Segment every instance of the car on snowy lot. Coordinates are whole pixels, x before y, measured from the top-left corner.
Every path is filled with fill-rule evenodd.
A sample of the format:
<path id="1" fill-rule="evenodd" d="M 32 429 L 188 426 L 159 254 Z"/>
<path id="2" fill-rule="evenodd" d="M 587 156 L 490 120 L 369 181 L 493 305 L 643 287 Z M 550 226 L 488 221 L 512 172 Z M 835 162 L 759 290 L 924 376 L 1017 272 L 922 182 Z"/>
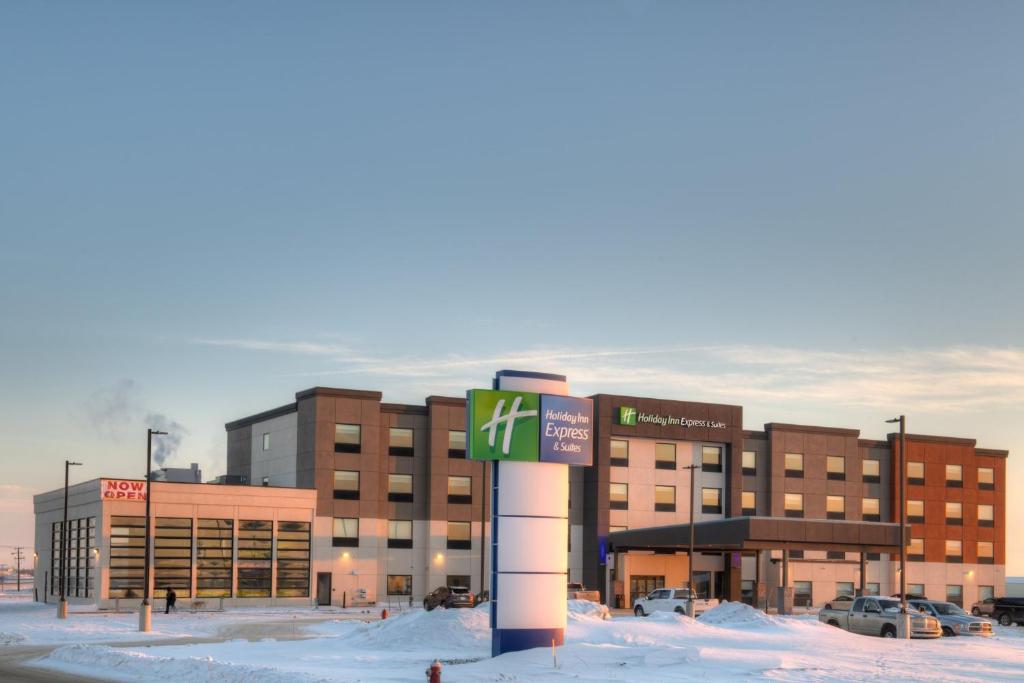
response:
<path id="1" fill-rule="evenodd" d="M 996 598 L 992 613 L 992 618 L 996 620 L 1003 626 L 1009 626 L 1014 623 L 1020 626 L 1024 626 L 1024 598 L 1017 597 Z"/>
<path id="2" fill-rule="evenodd" d="M 972 605 L 971 612 L 974 616 L 992 616 L 996 602 L 996 598 L 991 597 L 976 602 Z"/>
<path id="3" fill-rule="evenodd" d="M 823 609 L 819 611 L 819 621 L 854 633 L 892 638 L 897 637 L 897 619 L 899 618 L 900 601 L 888 598 L 868 597 L 858 597 L 849 610 L 831 609 Z M 911 638 L 939 638 L 944 634 L 937 618 L 918 613 L 911 613 L 910 618 Z"/>
<path id="4" fill-rule="evenodd" d="M 600 595 L 599 591 L 593 590 L 587 590 L 582 583 L 574 582 L 567 583 L 567 598 L 570 600 L 583 600 L 598 603 L 600 602 Z"/>
<path id="5" fill-rule="evenodd" d="M 970 635 L 987 637 L 993 635 L 992 624 L 988 619 L 972 616 L 954 603 L 942 601 L 910 600 L 909 605 L 920 612 L 938 619 L 944 636 Z"/>
<path id="6" fill-rule="evenodd" d="M 718 605 L 719 601 L 715 599 L 701 599 L 692 597 L 689 588 L 662 588 L 653 591 L 647 595 L 636 599 L 633 604 L 633 611 L 636 616 L 647 616 L 656 611 L 662 611 L 675 612 L 679 614 L 686 614 L 688 603 L 693 599 L 694 615 L 698 615 Z"/>
<path id="7" fill-rule="evenodd" d="M 423 601 L 423 607 L 428 611 L 432 610 L 437 607 L 454 608 L 468 607 L 470 608 L 475 605 L 474 596 L 469 589 L 461 586 L 443 586 L 436 589 L 426 596 Z"/>
<path id="8" fill-rule="evenodd" d="M 842 594 L 836 596 L 836 597 L 824 605 L 824 609 L 849 609 L 855 599 L 855 596 Z"/>

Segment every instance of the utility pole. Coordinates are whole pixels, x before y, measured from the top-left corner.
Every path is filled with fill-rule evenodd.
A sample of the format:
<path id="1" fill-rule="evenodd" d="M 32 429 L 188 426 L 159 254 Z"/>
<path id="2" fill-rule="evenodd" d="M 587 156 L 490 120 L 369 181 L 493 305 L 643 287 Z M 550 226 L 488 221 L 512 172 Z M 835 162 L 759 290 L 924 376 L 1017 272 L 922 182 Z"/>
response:
<path id="1" fill-rule="evenodd" d="M 695 522 L 695 486 L 696 472 L 701 470 L 701 465 L 696 463 L 680 468 L 690 471 L 690 495 L 689 528 L 688 569 L 688 585 L 690 598 L 687 603 L 686 611 L 688 616 L 693 617 L 695 607 L 694 603 L 695 597 L 694 582 L 693 578 L 694 570 Z"/>
<path id="2" fill-rule="evenodd" d="M 157 435 L 164 435 L 168 433 L 151 429 L 147 430 L 147 461 L 145 474 L 146 488 L 145 527 L 144 572 L 143 601 L 140 608 L 139 619 L 139 632 L 150 632 L 151 626 L 150 579 L 151 557 L 151 494 L 150 490 L 152 449 L 152 436 Z"/>
<path id="3" fill-rule="evenodd" d="M 68 533 L 68 498 L 69 470 L 70 466 L 80 466 L 81 463 L 65 460 L 65 476 L 63 518 L 61 529 L 61 550 L 59 571 L 60 587 L 60 596 L 58 606 L 58 619 L 67 619 L 66 585 L 65 574 L 68 563 L 68 555 L 70 548 L 70 541 Z"/>
<path id="4" fill-rule="evenodd" d="M 900 638 L 910 638 L 910 622 L 906 590 L 906 573 L 907 555 L 905 534 L 906 522 L 906 420 L 904 414 L 885 422 L 889 423 L 900 423 L 900 442 L 898 463 L 899 471 L 898 485 L 899 523 L 899 538 L 900 552 L 899 556 L 900 617 L 900 624 L 901 628 L 899 634 Z"/>
<path id="5" fill-rule="evenodd" d="M 21 570 L 20 565 L 23 558 L 22 551 L 24 547 L 20 546 L 16 546 L 16 550 L 12 554 L 16 560 L 16 589 L 20 594 L 21 586 L 20 578 Z"/>

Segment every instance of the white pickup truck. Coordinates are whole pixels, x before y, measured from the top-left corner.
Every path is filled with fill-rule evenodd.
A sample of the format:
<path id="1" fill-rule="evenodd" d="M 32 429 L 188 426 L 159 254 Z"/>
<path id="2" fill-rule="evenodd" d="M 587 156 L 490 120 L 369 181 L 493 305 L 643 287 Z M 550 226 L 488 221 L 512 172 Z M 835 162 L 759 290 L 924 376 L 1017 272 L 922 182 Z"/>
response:
<path id="1" fill-rule="evenodd" d="M 647 616 L 656 611 L 666 611 L 686 614 L 688 602 L 692 599 L 690 590 L 686 588 L 661 588 L 653 591 L 647 595 L 636 599 L 633 604 L 633 611 L 636 616 Z M 693 599 L 694 607 L 694 616 L 698 615 L 718 605 L 718 599 L 699 599 Z"/>

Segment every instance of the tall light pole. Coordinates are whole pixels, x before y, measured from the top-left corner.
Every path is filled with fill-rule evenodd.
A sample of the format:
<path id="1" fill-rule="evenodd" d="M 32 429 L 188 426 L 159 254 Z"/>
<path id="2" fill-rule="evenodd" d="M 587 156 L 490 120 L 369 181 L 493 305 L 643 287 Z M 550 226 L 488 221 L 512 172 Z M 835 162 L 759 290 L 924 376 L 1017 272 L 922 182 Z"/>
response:
<path id="1" fill-rule="evenodd" d="M 58 619 L 66 619 L 68 611 L 67 607 L 66 596 L 65 568 L 68 562 L 68 555 L 70 548 L 70 540 L 68 536 L 68 496 L 69 470 L 70 466 L 79 466 L 83 463 L 73 462 L 65 460 L 65 474 L 63 520 L 61 530 L 61 550 L 59 571 L 60 589 L 60 596 L 58 606 Z"/>
<path id="2" fill-rule="evenodd" d="M 900 638 L 910 638 L 910 629 L 906 588 L 906 571 L 907 557 L 905 531 L 906 523 L 906 422 L 904 414 L 885 422 L 889 423 L 900 423 L 900 440 L 898 466 L 899 470 L 898 488 L 899 520 L 899 565 L 900 608 L 901 618 L 900 623 L 901 629 Z"/>
<path id="3" fill-rule="evenodd" d="M 17 546 L 16 551 L 11 553 L 16 559 L 16 589 L 20 594 L 21 587 L 20 583 L 21 573 L 21 560 L 25 558 L 22 554 L 23 546 Z"/>
<path id="4" fill-rule="evenodd" d="M 695 595 L 693 575 L 694 571 L 695 521 L 695 486 L 696 472 L 701 470 L 701 465 L 695 463 L 681 468 L 690 471 L 690 495 L 689 528 L 688 569 L 688 585 L 690 597 L 687 604 L 686 612 L 688 616 L 693 617 L 695 605 L 694 604 Z"/>
<path id="5" fill-rule="evenodd" d="M 151 475 L 152 441 L 153 435 L 164 435 L 168 433 L 149 428 L 147 432 L 147 462 L 145 474 L 146 484 L 145 529 L 145 534 L 143 592 L 143 601 L 140 607 L 139 622 L 139 632 L 149 632 L 151 627 L 150 579 L 151 551 L 150 525 L 151 515 L 151 498 L 150 487 Z"/>

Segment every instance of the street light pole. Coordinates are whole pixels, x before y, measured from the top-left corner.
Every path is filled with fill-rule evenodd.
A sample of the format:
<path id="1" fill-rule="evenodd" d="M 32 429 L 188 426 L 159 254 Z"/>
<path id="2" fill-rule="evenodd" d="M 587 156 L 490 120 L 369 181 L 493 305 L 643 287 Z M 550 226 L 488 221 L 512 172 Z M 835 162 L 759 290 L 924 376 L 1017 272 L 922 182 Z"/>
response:
<path id="1" fill-rule="evenodd" d="M 688 616 L 694 617 L 694 603 L 695 595 L 693 575 L 694 571 L 695 521 L 695 485 L 696 471 L 701 470 L 701 465 L 696 463 L 680 468 L 690 471 L 690 494 L 689 527 L 688 568 L 688 579 L 689 597 L 686 610 Z"/>
<path id="2" fill-rule="evenodd" d="M 16 589 L 19 594 L 21 589 L 20 582 L 20 577 L 21 573 L 20 564 L 22 559 L 24 559 L 22 553 L 23 547 L 21 546 L 16 547 L 16 551 L 12 553 L 16 560 Z"/>
<path id="3" fill-rule="evenodd" d="M 60 587 L 60 596 L 58 606 L 58 619 L 66 619 L 68 612 L 66 598 L 65 568 L 68 562 L 68 554 L 70 547 L 68 535 L 68 500 L 69 470 L 70 466 L 80 466 L 81 463 L 65 460 L 65 474 L 63 520 L 61 528 L 61 540 L 59 573 Z"/>
<path id="4" fill-rule="evenodd" d="M 885 421 L 889 423 L 900 423 L 900 440 L 898 466 L 899 470 L 898 489 L 899 517 L 899 573 L 900 605 L 902 638 L 910 638 L 909 617 L 906 586 L 906 573 L 907 555 L 905 534 L 906 530 L 906 422 L 904 415 Z"/>
<path id="5" fill-rule="evenodd" d="M 149 632 L 151 628 L 150 579 L 151 553 L 151 539 L 150 535 L 151 517 L 151 495 L 150 491 L 152 448 L 152 436 L 157 435 L 164 435 L 168 433 L 151 429 L 147 430 L 147 462 L 145 474 L 146 484 L 145 529 L 145 534 L 143 592 L 143 601 L 140 607 L 139 622 L 139 632 Z"/>

